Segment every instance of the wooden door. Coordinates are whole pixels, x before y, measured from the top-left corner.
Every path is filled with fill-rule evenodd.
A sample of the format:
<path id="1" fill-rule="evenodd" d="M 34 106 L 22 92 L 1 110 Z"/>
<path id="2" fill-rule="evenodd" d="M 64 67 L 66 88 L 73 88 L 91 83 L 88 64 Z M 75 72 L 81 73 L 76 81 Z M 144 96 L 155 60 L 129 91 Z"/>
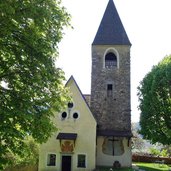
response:
<path id="1" fill-rule="evenodd" d="M 62 171 L 71 171 L 71 156 L 62 156 Z"/>

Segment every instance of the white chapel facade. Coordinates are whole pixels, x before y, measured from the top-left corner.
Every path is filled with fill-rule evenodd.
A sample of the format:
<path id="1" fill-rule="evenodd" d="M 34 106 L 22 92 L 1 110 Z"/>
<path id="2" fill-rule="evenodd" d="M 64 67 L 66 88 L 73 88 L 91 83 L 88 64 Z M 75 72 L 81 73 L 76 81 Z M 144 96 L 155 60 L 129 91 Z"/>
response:
<path id="1" fill-rule="evenodd" d="M 131 115 L 130 92 L 130 52 L 131 44 L 126 33 L 114 4 L 113 0 L 109 0 L 109 1 L 96 35 L 92 44 L 92 63 L 91 86 L 91 95 L 87 96 L 83 95 L 73 76 L 71 76 L 65 86 L 69 88 L 72 98 L 72 102 L 68 102 L 66 108 L 59 113 L 56 112 L 53 121 L 56 125 L 58 129 L 47 142 L 41 145 L 39 157 L 39 171 L 94 171 L 98 166 L 121 167 L 131 167 L 132 162 L 131 147 Z"/>

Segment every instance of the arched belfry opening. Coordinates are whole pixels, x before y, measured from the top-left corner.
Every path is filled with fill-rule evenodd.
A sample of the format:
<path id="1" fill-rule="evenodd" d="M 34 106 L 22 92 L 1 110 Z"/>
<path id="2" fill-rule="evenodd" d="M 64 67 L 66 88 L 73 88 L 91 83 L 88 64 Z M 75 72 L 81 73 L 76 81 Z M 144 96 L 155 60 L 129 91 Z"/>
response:
<path id="1" fill-rule="evenodd" d="M 117 67 L 117 59 L 116 55 L 112 52 L 110 52 L 106 54 L 105 57 L 105 68 L 113 68 Z"/>

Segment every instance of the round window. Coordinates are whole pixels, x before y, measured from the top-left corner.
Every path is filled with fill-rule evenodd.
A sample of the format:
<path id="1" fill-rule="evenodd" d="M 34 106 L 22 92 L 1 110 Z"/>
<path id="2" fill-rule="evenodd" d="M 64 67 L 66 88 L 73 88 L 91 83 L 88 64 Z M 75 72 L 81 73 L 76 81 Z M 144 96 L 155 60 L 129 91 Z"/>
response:
<path id="1" fill-rule="evenodd" d="M 68 103 L 68 108 L 72 108 L 73 107 L 73 103 L 71 102 Z"/>
<path id="2" fill-rule="evenodd" d="M 73 118 L 76 119 L 77 119 L 79 115 L 78 114 L 76 111 L 74 114 L 73 112 Z"/>
<path id="3" fill-rule="evenodd" d="M 65 112 L 64 111 L 61 115 L 62 119 L 65 119 L 67 117 L 67 113 Z"/>

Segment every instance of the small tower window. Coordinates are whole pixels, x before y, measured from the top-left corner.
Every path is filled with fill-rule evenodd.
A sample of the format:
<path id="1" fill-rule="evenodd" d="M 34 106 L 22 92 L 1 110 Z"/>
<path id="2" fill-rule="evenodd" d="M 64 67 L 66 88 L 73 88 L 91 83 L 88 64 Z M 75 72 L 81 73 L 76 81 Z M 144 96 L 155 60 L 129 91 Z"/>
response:
<path id="1" fill-rule="evenodd" d="M 112 97 L 113 95 L 113 85 L 111 84 L 107 84 L 107 97 Z"/>
<path id="2" fill-rule="evenodd" d="M 111 52 L 110 52 L 106 54 L 105 59 L 105 68 L 112 68 L 117 67 L 117 58 L 115 54 Z"/>

